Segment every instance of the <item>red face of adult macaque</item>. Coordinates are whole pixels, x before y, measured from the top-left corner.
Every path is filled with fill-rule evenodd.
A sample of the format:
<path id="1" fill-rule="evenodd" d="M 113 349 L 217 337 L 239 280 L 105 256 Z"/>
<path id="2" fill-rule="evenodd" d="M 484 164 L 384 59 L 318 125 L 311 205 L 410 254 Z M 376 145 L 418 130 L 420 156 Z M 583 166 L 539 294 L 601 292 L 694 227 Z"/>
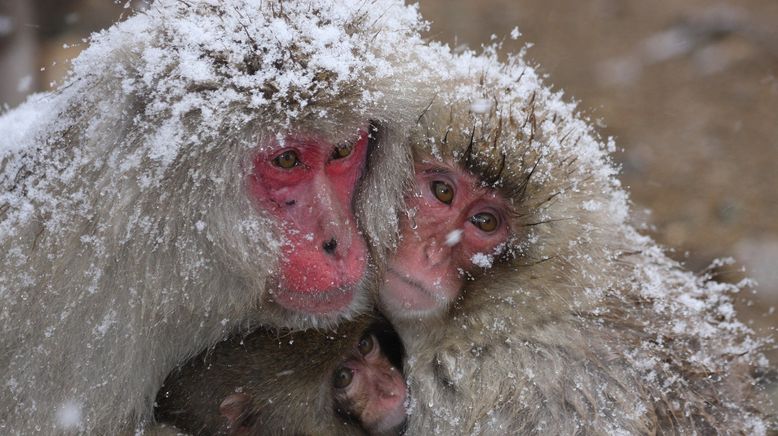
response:
<path id="1" fill-rule="evenodd" d="M 253 171 L 248 178 L 249 191 L 261 208 L 267 210 L 279 220 L 285 239 L 280 267 L 279 286 L 273 292 L 276 302 L 287 309 L 316 314 L 332 313 L 346 308 L 353 299 L 356 287 L 365 274 L 367 262 L 367 249 L 365 241 L 358 231 L 351 205 L 356 183 L 365 168 L 368 139 L 367 131 L 361 131 L 338 145 L 313 137 L 289 134 L 281 143 L 273 144 L 254 158 Z"/>
<path id="2" fill-rule="evenodd" d="M 379 343 L 374 335 L 366 335 L 359 342 L 354 353 L 336 370 L 333 379 L 333 384 L 335 403 L 339 411 L 357 419 L 370 435 L 399 435 L 406 418 L 405 400 L 406 396 L 406 385 L 403 375 L 391 364 L 386 355 L 382 353 Z"/>
<path id="3" fill-rule="evenodd" d="M 389 265 L 380 294 L 382 304 L 394 315 L 415 316 L 432 314 L 448 306 L 460 293 L 467 273 L 490 266 L 492 260 L 508 237 L 507 204 L 495 190 L 483 187 L 477 178 L 453 164 L 425 161 L 416 165 L 415 192 L 405 199 L 410 213 L 402 218 L 400 228 L 402 238 L 397 251 Z"/>

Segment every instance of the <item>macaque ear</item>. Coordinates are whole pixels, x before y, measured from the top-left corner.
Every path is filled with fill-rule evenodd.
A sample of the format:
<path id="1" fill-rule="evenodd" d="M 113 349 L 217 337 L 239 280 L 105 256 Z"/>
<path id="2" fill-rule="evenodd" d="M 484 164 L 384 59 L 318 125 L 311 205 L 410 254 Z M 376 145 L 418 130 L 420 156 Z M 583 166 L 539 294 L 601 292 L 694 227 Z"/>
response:
<path id="1" fill-rule="evenodd" d="M 219 407 L 219 413 L 228 420 L 230 428 L 235 432 L 241 427 L 245 420 L 247 412 L 251 406 L 251 397 L 243 393 L 236 393 L 230 395 L 223 400 Z"/>

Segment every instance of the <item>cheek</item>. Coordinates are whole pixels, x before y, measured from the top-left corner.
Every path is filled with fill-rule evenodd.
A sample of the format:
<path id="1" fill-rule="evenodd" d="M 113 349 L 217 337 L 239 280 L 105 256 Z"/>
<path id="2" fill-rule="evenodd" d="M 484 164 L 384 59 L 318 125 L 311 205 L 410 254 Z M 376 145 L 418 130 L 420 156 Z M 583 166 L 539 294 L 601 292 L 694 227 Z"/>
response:
<path id="1" fill-rule="evenodd" d="M 348 173 L 334 174 L 328 173 L 327 175 L 331 185 L 333 194 L 341 204 L 350 205 L 356 190 L 357 183 L 362 173 L 362 166 L 354 166 Z M 319 188 L 313 184 L 305 188 L 315 192 Z"/>
<path id="2" fill-rule="evenodd" d="M 461 268 L 465 270 L 469 270 L 476 266 L 487 267 L 490 260 L 499 246 L 508 240 L 508 234 L 507 229 L 498 230 L 494 233 L 486 233 L 472 226 L 467 226 L 460 249 L 460 254 L 458 261 Z"/>
<path id="3" fill-rule="evenodd" d="M 299 169 L 292 171 L 282 172 L 266 163 L 255 164 L 253 174 L 248 175 L 246 181 L 248 194 L 261 209 L 268 211 L 278 218 L 282 215 L 284 210 L 291 204 L 288 203 L 300 202 L 300 194 L 306 192 L 308 187 L 312 185 L 313 173 L 306 169 Z"/>

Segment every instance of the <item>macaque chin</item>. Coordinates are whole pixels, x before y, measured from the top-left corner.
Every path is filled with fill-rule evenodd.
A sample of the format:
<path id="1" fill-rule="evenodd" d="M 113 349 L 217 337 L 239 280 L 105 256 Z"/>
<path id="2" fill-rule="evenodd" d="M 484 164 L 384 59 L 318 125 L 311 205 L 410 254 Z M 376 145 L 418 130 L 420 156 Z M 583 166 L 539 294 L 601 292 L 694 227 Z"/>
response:
<path id="1" fill-rule="evenodd" d="M 403 375 L 389 360 L 380 347 L 379 342 L 373 334 L 367 332 L 327 380 L 332 386 L 332 394 L 335 408 L 332 412 L 345 418 L 356 420 L 369 435 L 398 435 L 402 431 L 406 418 L 406 385 Z M 257 413 L 254 409 L 252 398 L 247 393 L 233 393 L 223 400 L 219 407 L 220 414 L 227 419 L 230 434 L 245 436 L 262 433 L 262 422 L 257 420 Z"/>
<path id="2" fill-rule="evenodd" d="M 405 198 L 409 213 L 401 218 L 400 231 L 402 239 L 393 258 L 389 260 L 380 295 L 381 305 L 394 316 L 407 317 L 434 315 L 442 311 L 459 296 L 467 277 L 480 268 L 489 266 L 506 242 L 510 234 L 507 203 L 496 191 L 481 184 L 477 178 L 454 163 L 423 159 L 415 167 L 415 190 Z"/>
<path id="3" fill-rule="evenodd" d="M 266 210 L 280 222 L 284 242 L 277 288 L 270 290 L 276 303 L 289 310 L 317 314 L 334 313 L 347 308 L 353 299 L 355 291 L 365 274 L 368 256 L 366 244 L 358 229 L 351 205 L 356 185 L 365 168 L 369 136 L 367 130 L 361 130 L 349 140 L 335 145 L 314 136 L 290 135 L 265 147 L 253 158 L 253 168 L 248 177 L 248 190 L 260 210 Z"/>

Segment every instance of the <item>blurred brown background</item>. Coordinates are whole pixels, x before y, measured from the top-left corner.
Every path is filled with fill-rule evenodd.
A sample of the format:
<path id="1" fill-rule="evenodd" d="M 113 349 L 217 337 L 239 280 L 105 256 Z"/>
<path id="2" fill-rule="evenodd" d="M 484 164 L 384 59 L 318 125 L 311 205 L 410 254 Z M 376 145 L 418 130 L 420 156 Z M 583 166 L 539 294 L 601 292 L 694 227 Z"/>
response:
<path id="1" fill-rule="evenodd" d="M 738 264 L 719 270 L 721 280 L 736 281 L 748 275 L 760 283 L 757 294 L 741 295 L 740 312 L 756 329 L 772 330 L 778 326 L 778 316 L 771 307 L 778 305 L 778 72 L 778 0 L 740 0 L 731 3 L 712 0 L 466 0 L 422 0 L 421 13 L 433 23 L 429 37 L 476 49 L 493 38 L 506 40 L 505 50 L 516 50 L 527 41 L 534 44 L 528 55 L 548 76 L 548 82 L 580 102 L 581 111 L 599 126 L 602 136 L 614 136 L 622 149 L 615 158 L 623 167 L 623 180 L 632 193 L 636 222 L 671 251 L 672 256 L 698 272 L 716 258 L 734 256 Z M 128 13 L 125 0 L 118 4 L 110 0 L 0 0 L 0 104 L 15 106 L 30 92 L 45 90 L 67 70 L 67 60 L 84 47 L 83 38 Z M 517 25 L 523 36 L 516 41 L 506 38 Z M 771 352 L 774 363 L 778 353 Z"/>

